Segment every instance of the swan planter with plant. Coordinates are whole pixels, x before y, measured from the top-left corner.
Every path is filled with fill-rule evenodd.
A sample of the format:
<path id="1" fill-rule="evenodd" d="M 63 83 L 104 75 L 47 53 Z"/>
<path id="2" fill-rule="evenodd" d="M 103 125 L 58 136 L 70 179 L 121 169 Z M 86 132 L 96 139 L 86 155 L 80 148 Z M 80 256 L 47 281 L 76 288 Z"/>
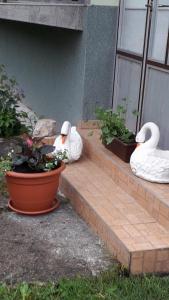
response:
<path id="1" fill-rule="evenodd" d="M 20 140 L 17 151 L 10 151 L 6 157 L 1 157 L 0 162 L 0 173 L 5 175 L 7 183 L 7 186 L 10 198 L 9 202 L 9 206 L 13 211 L 24 214 L 34 215 L 46 213 L 56 209 L 59 205 L 59 203 L 55 197 L 59 186 L 59 178 L 61 173 L 65 167 L 63 160 L 66 159 L 66 152 L 59 152 L 54 155 L 51 154 L 55 148 L 51 145 L 44 145 L 40 146 L 38 141 L 26 136 Z"/>
<path id="2" fill-rule="evenodd" d="M 54 153 L 56 153 L 59 151 L 66 151 L 67 157 L 68 158 L 64 161 L 67 162 L 71 162 L 75 161 L 79 159 L 82 153 L 83 148 L 83 144 L 82 139 L 80 135 L 77 131 L 75 126 L 70 127 L 72 126 L 71 125 L 69 121 L 65 121 L 62 126 L 61 130 L 61 134 L 57 137 L 54 143 L 54 147 L 55 147 Z"/>
<path id="3" fill-rule="evenodd" d="M 138 144 L 138 146 L 133 153 L 130 160 L 130 165 L 132 170 L 135 175 L 144 179 L 148 181 L 160 183 L 169 183 L 169 151 L 165 150 L 161 150 L 157 148 L 160 136 L 160 132 L 158 126 L 152 122 L 147 122 L 141 129 L 138 133 L 136 137 L 136 141 Z M 145 142 L 147 130 L 151 132 L 151 137 Z"/>

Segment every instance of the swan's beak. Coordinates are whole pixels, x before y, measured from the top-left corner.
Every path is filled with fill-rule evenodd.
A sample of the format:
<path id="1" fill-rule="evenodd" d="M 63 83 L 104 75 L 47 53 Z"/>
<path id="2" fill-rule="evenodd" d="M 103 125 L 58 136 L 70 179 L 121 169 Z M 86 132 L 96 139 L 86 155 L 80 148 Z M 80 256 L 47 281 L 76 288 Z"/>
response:
<path id="1" fill-rule="evenodd" d="M 62 145 L 63 144 L 64 144 L 66 140 L 67 136 L 68 135 L 61 134 Z"/>

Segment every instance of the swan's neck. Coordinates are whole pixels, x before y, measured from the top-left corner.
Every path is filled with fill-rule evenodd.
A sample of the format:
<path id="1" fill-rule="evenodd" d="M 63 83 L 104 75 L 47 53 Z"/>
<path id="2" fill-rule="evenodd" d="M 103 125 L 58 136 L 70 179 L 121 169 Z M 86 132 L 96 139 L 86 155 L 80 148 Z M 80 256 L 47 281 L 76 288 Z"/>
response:
<path id="1" fill-rule="evenodd" d="M 70 143 L 70 139 L 71 131 L 69 130 L 67 135 L 63 135 L 63 134 L 60 135 L 61 139 L 62 146 L 63 145 L 68 145 Z"/>
<path id="2" fill-rule="evenodd" d="M 62 136 L 64 135 L 60 135 L 61 143 L 63 145 L 67 145 L 69 141 L 69 136 L 67 135 Z"/>
<path id="3" fill-rule="evenodd" d="M 142 147 L 147 148 L 156 148 L 158 144 L 160 136 L 160 134 L 158 126 L 155 126 L 157 125 L 151 123 L 147 123 L 146 125 L 145 123 L 145 127 L 144 125 L 142 129 L 144 131 L 142 132 L 145 137 L 146 135 L 147 130 L 150 130 L 151 131 L 151 135 L 150 139 L 143 143 L 142 146 Z"/>
<path id="4" fill-rule="evenodd" d="M 67 136 L 66 135 L 62 135 L 61 133 L 61 141 L 62 145 L 65 144 Z"/>

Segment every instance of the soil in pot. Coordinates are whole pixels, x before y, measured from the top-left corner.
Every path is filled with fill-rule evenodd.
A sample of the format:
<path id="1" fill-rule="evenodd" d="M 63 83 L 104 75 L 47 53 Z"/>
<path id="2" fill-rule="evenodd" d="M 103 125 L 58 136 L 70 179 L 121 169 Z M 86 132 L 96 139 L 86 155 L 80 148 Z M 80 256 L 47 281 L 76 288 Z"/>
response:
<path id="1" fill-rule="evenodd" d="M 41 173 L 45 173 L 45 171 L 43 170 L 33 170 L 33 169 L 29 167 L 27 163 L 23 163 L 22 165 L 16 166 L 15 167 L 13 171 L 19 173 L 25 173 L 29 174 L 32 173 L 30 174 Z M 57 168 L 59 168 L 61 165 L 61 163 L 59 163 Z"/>

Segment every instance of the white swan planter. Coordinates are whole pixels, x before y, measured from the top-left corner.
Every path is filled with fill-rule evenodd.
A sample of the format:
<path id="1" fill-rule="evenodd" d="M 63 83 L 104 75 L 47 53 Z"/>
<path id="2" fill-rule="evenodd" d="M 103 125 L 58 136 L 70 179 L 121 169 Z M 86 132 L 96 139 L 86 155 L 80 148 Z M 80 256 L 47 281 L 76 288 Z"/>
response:
<path id="1" fill-rule="evenodd" d="M 148 122 L 143 126 L 139 132 L 136 137 L 136 142 L 140 144 L 138 146 L 135 150 L 131 156 L 130 161 L 130 165 L 132 170 L 135 175 L 144 179 L 152 182 L 163 183 L 169 183 L 169 151 L 161 150 L 156 148 L 158 144 L 160 136 L 160 132 L 158 126 L 152 122 Z M 151 134 L 150 139 L 145 142 L 145 139 L 147 130 L 150 130 Z"/>
<path id="2" fill-rule="evenodd" d="M 75 161 L 79 159 L 82 153 L 83 147 L 83 143 L 81 137 L 77 131 L 75 126 L 71 127 L 71 126 L 70 122 L 66 121 L 65 121 L 62 126 L 61 130 L 61 134 L 56 138 L 54 143 L 55 149 L 53 153 L 57 153 L 57 152 L 66 150 L 67 154 L 67 160 L 66 158 L 65 162 L 71 162 Z"/>

